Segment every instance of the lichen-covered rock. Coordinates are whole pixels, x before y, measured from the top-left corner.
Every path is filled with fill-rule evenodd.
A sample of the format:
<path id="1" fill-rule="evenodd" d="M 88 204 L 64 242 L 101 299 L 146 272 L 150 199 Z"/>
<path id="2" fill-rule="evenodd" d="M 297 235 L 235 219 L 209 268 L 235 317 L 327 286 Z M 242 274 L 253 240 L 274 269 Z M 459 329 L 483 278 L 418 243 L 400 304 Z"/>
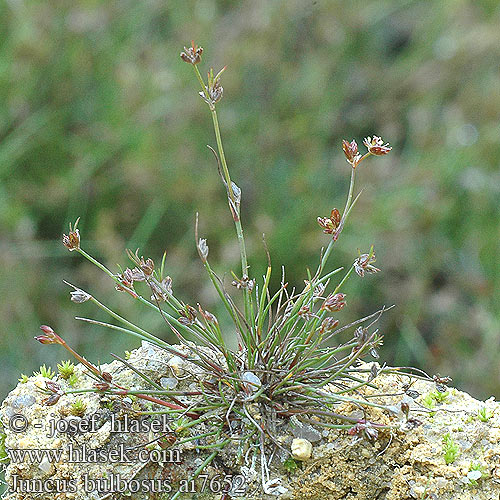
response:
<path id="1" fill-rule="evenodd" d="M 294 418 L 272 438 L 280 444 L 266 470 L 260 462 L 259 455 L 239 449 L 237 438 L 202 472 L 208 475 L 191 484 L 188 480 L 210 454 L 215 436 L 196 437 L 210 432 L 208 425 L 198 424 L 196 431 L 171 417 L 164 423 L 166 432 L 124 427 L 153 406 L 130 396 L 111 396 L 94 392 L 66 393 L 52 406 L 44 405 L 46 381 L 40 374 L 19 384 L 1 405 L 0 416 L 6 435 L 5 443 L 11 459 L 6 469 L 6 479 L 13 490 L 5 496 L 9 500 L 153 500 L 168 499 L 181 487 L 187 492 L 179 498 L 219 500 L 230 475 L 233 487 L 230 497 L 248 500 L 316 500 L 400 500 L 423 499 L 446 500 L 498 500 L 500 496 L 500 405 L 492 399 L 483 403 L 453 388 L 441 393 L 435 383 L 423 381 L 393 372 L 376 377 L 377 390 L 366 387 L 359 393 L 368 399 L 395 408 L 392 416 L 375 408 L 368 412 L 369 419 L 393 426 L 393 430 L 380 431 L 376 439 L 371 441 L 359 434 L 297 422 Z M 142 347 L 132 352 L 128 362 L 161 386 L 181 391 L 193 390 L 198 373 L 196 365 L 145 342 Z M 151 389 L 147 382 L 124 364 L 115 361 L 101 368 L 112 375 L 114 382 L 130 389 Z M 64 391 L 91 388 L 94 381 L 80 364 L 75 367 L 76 383 L 71 387 L 62 379 L 57 381 Z M 294 441 L 296 451 L 300 444 L 309 443 L 307 460 L 290 465 L 289 451 Z M 360 410 L 352 403 L 345 402 L 334 411 L 358 417 Z M 85 408 L 83 416 L 71 415 L 71 407 L 77 397 Z M 252 418 L 260 418 L 256 404 Z M 186 347 L 176 346 L 179 351 L 185 352 Z"/>

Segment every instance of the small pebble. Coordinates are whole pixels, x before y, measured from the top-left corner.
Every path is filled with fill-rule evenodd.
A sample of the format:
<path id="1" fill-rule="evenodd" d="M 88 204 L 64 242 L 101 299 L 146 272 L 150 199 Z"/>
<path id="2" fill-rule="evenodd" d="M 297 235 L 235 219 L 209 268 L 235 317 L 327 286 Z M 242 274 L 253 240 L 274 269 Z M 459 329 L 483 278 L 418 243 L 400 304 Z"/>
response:
<path id="1" fill-rule="evenodd" d="M 303 461 L 307 460 L 311 457 L 312 451 L 312 443 L 305 439 L 296 438 L 292 441 L 291 448 L 293 458 Z"/>
<path id="2" fill-rule="evenodd" d="M 22 395 L 17 397 L 16 397 L 12 403 L 11 407 L 18 409 L 25 407 L 29 407 L 33 405 L 36 401 L 35 397 L 31 395 Z"/>
<path id="3" fill-rule="evenodd" d="M 160 382 L 161 386 L 166 389 L 175 389 L 178 384 L 178 380 L 176 378 L 170 377 L 161 377 Z"/>

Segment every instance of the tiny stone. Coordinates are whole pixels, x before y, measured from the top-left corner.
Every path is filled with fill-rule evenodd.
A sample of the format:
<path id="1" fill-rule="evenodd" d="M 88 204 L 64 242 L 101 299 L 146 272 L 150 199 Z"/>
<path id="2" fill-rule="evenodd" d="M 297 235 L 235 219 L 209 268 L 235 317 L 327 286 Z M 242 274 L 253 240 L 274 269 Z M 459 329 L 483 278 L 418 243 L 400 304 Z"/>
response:
<path id="1" fill-rule="evenodd" d="M 9 406 L 7 406 L 5 412 L 5 414 L 7 418 L 11 418 L 13 416 L 18 413 L 16 410 Z"/>
<path id="2" fill-rule="evenodd" d="M 316 442 L 322 439 L 322 433 L 309 425 L 304 425 L 292 428 L 292 433 L 295 437 L 307 440 L 311 442 Z M 328 437 L 328 432 L 327 435 Z"/>
<path id="3" fill-rule="evenodd" d="M 35 397 L 31 395 L 22 395 L 17 397 L 16 397 L 12 403 L 11 407 L 18 409 L 25 407 L 29 407 L 33 405 L 36 401 Z"/>
<path id="4" fill-rule="evenodd" d="M 168 367 L 169 365 L 172 370 L 174 374 L 174 375 L 179 376 L 183 374 L 184 370 L 182 369 L 183 361 L 179 356 L 173 356 L 168 362 Z"/>
<path id="5" fill-rule="evenodd" d="M 477 470 L 472 470 L 467 473 L 467 478 L 472 481 L 476 481 L 480 479 L 482 476 L 482 475 L 481 471 Z"/>
<path id="6" fill-rule="evenodd" d="M 166 389 L 173 389 L 178 385 L 178 381 L 176 378 L 170 377 L 161 377 L 160 382 L 161 386 Z"/>
<path id="7" fill-rule="evenodd" d="M 391 412 L 396 415 L 402 414 L 401 409 L 394 405 L 389 405 L 388 407 L 387 405 L 387 410 Z"/>
<path id="8" fill-rule="evenodd" d="M 51 464 L 47 458 L 48 457 L 44 457 L 42 461 L 39 463 L 38 468 L 43 472 L 46 474 L 50 472 L 51 468 Z"/>
<path id="9" fill-rule="evenodd" d="M 417 399 L 420 395 L 421 394 L 417 391 L 413 390 L 409 390 L 405 393 L 413 399 Z"/>
<path id="10" fill-rule="evenodd" d="M 245 371 L 242 376 L 242 380 L 248 383 L 244 385 L 253 392 L 255 392 L 258 390 L 262 383 L 258 377 L 252 372 L 249 371 Z"/>
<path id="11" fill-rule="evenodd" d="M 297 439 L 297 438 L 292 441 L 291 449 L 293 458 L 303 461 L 307 460 L 311 457 L 312 451 L 312 443 L 305 439 Z"/>

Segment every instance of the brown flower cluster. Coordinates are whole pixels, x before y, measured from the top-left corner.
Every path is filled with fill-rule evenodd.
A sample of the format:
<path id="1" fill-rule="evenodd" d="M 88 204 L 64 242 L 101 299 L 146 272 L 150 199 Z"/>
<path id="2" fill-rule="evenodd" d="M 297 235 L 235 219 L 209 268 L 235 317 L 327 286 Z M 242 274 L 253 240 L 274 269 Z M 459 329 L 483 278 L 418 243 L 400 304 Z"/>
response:
<path id="1" fill-rule="evenodd" d="M 343 140 L 342 145 L 347 162 L 351 164 L 352 168 L 355 168 L 369 155 L 381 156 L 389 153 L 392 149 L 388 143 L 384 143 L 381 137 L 375 136 L 371 137 L 368 137 L 363 140 L 363 143 L 366 147 L 368 151 L 364 156 L 358 150 L 358 145 L 354 139 L 350 142 Z"/>
<path id="2" fill-rule="evenodd" d="M 220 82 L 220 77 L 227 67 L 224 67 L 214 76 L 213 68 L 212 67 L 208 73 L 207 86 L 205 86 L 205 91 L 200 91 L 199 94 L 207 104 L 212 105 L 216 103 L 222 98 L 223 94 L 223 88 Z"/>
<path id="3" fill-rule="evenodd" d="M 340 213 L 338 209 L 334 208 L 331 212 L 330 217 L 317 217 L 317 221 L 321 228 L 322 226 L 324 234 L 334 234 L 340 226 L 341 220 Z"/>
<path id="4" fill-rule="evenodd" d="M 330 312 L 339 311 L 346 305 L 345 299 L 346 295 L 343 293 L 338 293 L 334 294 L 330 294 L 325 300 L 320 310 L 326 310 Z"/>
<path id="5" fill-rule="evenodd" d="M 319 332 L 322 334 L 327 333 L 332 331 L 338 326 L 339 322 L 337 319 L 330 317 L 323 319 Z"/>
<path id="6" fill-rule="evenodd" d="M 376 255 L 371 248 L 370 253 L 360 254 L 358 258 L 354 262 L 354 270 L 360 277 L 364 277 L 365 273 L 372 274 L 376 273 L 381 270 L 373 265 L 376 261 Z"/>
<path id="7" fill-rule="evenodd" d="M 72 228 L 71 222 L 69 225 L 69 235 L 63 234 L 62 241 L 65 247 L 72 251 L 80 249 L 80 236 L 79 231 L 77 227 L 79 221 L 79 217 Z"/>
<path id="8" fill-rule="evenodd" d="M 368 137 L 364 139 L 363 143 L 367 148 L 369 153 L 373 155 L 380 156 L 387 154 L 393 149 L 389 145 L 389 143 L 384 144 L 384 142 L 381 137 L 374 136 L 372 137 Z"/>
<path id="9" fill-rule="evenodd" d="M 183 61 L 189 64 L 196 65 L 201 62 L 201 57 L 204 49 L 200 46 L 199 48 L 192 40 L 190 48 L 184 47 L 184 51 L 180 53 L 180 56 Z"/>
<path id="10" fill-rule="evenodd" d="M 240 279 L 234 275 L 234 279 L 235 278 L 232 282 L 232 286 L 234 286 L 238 289 L 247 289 L 251 292 L 253 289 L 255 285 L 255 279 L 251 279 L 246 275 L 245 275 Z"/>

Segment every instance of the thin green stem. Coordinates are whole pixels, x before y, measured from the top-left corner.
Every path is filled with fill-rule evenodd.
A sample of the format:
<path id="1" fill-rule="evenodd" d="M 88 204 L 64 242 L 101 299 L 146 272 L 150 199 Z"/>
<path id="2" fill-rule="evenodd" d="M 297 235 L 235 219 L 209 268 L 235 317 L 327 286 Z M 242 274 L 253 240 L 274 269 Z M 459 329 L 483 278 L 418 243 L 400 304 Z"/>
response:
<path id="1" fill-rule="evenodd" d="M 339 284 L 337 286 L 333 292 L 334 295 L 340 290 L 347 280 L 351 274 L 354 269 L 354 265 L 351 266 L 351 267 Z"/>
<path id="2" fill-rule="evenodd" d="M 227 191 L 228 199 L 235 224 L 240 253 L 242 272 L 243 277 L 248 275 L 248 265 L 246 249 L 240 215 L 239 200 L 236 199 L 223 147 L 217 114 L 214 103 L 208 103 L 212 117 L 218 151 L 225 183 Z M 203 92 L 206 98 L 209 99 L 208 92 L 197 66 L 193 65 L 194 70 Z M 249 313 L 250 291 L 244 288 L 245 308 L 245 317 L 249 322 Z"/>

